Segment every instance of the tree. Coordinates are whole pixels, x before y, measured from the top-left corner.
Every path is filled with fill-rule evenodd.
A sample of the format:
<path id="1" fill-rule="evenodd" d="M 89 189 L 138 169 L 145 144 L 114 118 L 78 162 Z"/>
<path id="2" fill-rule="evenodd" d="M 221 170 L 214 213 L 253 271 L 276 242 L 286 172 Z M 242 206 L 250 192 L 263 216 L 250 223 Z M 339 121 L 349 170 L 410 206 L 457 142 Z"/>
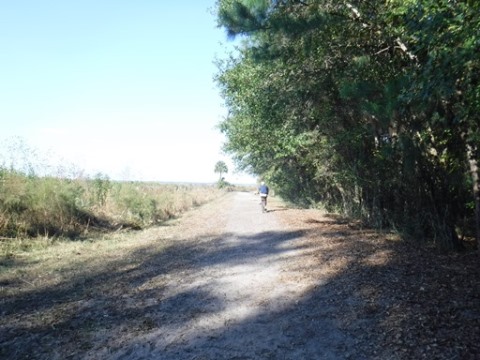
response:
<path id="1" fill-rule="evenodd" d="M 374 226 L 393 226 L 414 239 L 431 239 L 440 247 L 452 249 L 459 244 L 458 235 L 466 221 L 475 218 L 480 225 L 479 175 L 480 131 L 478 115 L 480 111 L 479 60 L 480 13 L 478 3 L 473 1 L 425 0 L 355 1 L 314 0 L 310 1 L 218 0 L 218 22 L 230 36 L 243 36 L 236 55 L 220 63 L 217 81 L 229 111 L 220 128 L 227 138 L 225 148 L 240 168 L 246 168 L 273 183 L 284 198 L 302 204 L 322 202 L 326 207 L 363 220 Z"/>
<path id="2" fill-rule="evenodd" d="M 223 161 L 218 161 L 215 165 L 214 172 L 219 174 L 219 180 L 220 182 L 223 178 L 223 174 L 228 173 L 228 168 L 225 162 Z"/>

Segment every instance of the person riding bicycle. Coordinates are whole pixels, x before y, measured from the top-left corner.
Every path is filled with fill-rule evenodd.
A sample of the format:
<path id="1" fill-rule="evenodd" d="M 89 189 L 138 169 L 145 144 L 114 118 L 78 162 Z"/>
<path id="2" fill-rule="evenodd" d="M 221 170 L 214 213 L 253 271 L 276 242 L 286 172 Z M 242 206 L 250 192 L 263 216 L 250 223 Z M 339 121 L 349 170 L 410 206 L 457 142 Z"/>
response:
<path id="1" fill-rule="evenodd" d="M 269 193 L 269 189 L 267 185 L 262 181 L 258 191 L 260 195 L 263 206 L 266 207 L 267 203 L 267 198 Z"/>

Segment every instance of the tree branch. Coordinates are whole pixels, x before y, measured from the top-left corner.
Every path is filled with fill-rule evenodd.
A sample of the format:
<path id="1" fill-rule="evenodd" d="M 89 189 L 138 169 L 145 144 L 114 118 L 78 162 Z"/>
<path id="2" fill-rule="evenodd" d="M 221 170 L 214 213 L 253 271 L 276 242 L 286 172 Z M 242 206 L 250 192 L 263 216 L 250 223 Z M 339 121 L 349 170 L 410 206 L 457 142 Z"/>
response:
<path id="1" fill-rule="evenodd" d="M 401 40 L 402 39 L 398 38 L 395 40 L 401 50 L 408 55 L 408 57 L 412 60 L 416 60 L 417 58 L 414 54 L 410 52 L 406 46 Z"/>

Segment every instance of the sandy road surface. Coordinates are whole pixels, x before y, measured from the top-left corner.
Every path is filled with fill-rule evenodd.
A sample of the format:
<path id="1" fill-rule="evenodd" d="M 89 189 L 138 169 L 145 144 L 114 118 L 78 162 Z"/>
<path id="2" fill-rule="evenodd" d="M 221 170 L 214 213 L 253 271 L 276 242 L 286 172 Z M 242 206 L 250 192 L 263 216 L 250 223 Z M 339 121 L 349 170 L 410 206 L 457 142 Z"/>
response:
<path id="1" fill-rule="evenodd" d="M 301 233 L 286 231 L 277 220 L 275 209 L 266 214 L 260 213 L 258 198 L 248 193 L 236 193 L 228 203 L 228 207 L 203 215 L 210 226 L 204 229 L 214 236 L 199 233 L 187 240 L 194 249 L 185 257 L 186 264 L 179 269 L 173 268 L 161 275 L 166 281 L 160 298 L 150 298 L 149 317 L 152 321 L 151 330 L 141 334 L 121 336 L 88 352 L 85 358 L 138 359 L 330 359 L 345 358 L 345 350 L 350 340 L 328 320 L 312 314 L 307 315 L 296 306 L 305 294 L 316 284 L 301 272 L 308 270 L 310 249 L 297 246 Z"/>

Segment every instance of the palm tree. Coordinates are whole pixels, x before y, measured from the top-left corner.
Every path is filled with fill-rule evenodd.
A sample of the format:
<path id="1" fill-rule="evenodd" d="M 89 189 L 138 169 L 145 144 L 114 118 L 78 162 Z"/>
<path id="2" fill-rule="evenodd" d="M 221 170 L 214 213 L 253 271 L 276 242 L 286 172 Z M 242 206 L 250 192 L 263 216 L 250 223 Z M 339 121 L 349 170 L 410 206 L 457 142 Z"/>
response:
<path id="1" fill-rule="evenodd" d="M 215 166 L 214 171 L 215 173 L 219 173 L 219 180 L 222 180 L 223 176 L 224 173 L 228 173 L 228 168 L 225 162 L 223 161 L 218 161 Z"/>

